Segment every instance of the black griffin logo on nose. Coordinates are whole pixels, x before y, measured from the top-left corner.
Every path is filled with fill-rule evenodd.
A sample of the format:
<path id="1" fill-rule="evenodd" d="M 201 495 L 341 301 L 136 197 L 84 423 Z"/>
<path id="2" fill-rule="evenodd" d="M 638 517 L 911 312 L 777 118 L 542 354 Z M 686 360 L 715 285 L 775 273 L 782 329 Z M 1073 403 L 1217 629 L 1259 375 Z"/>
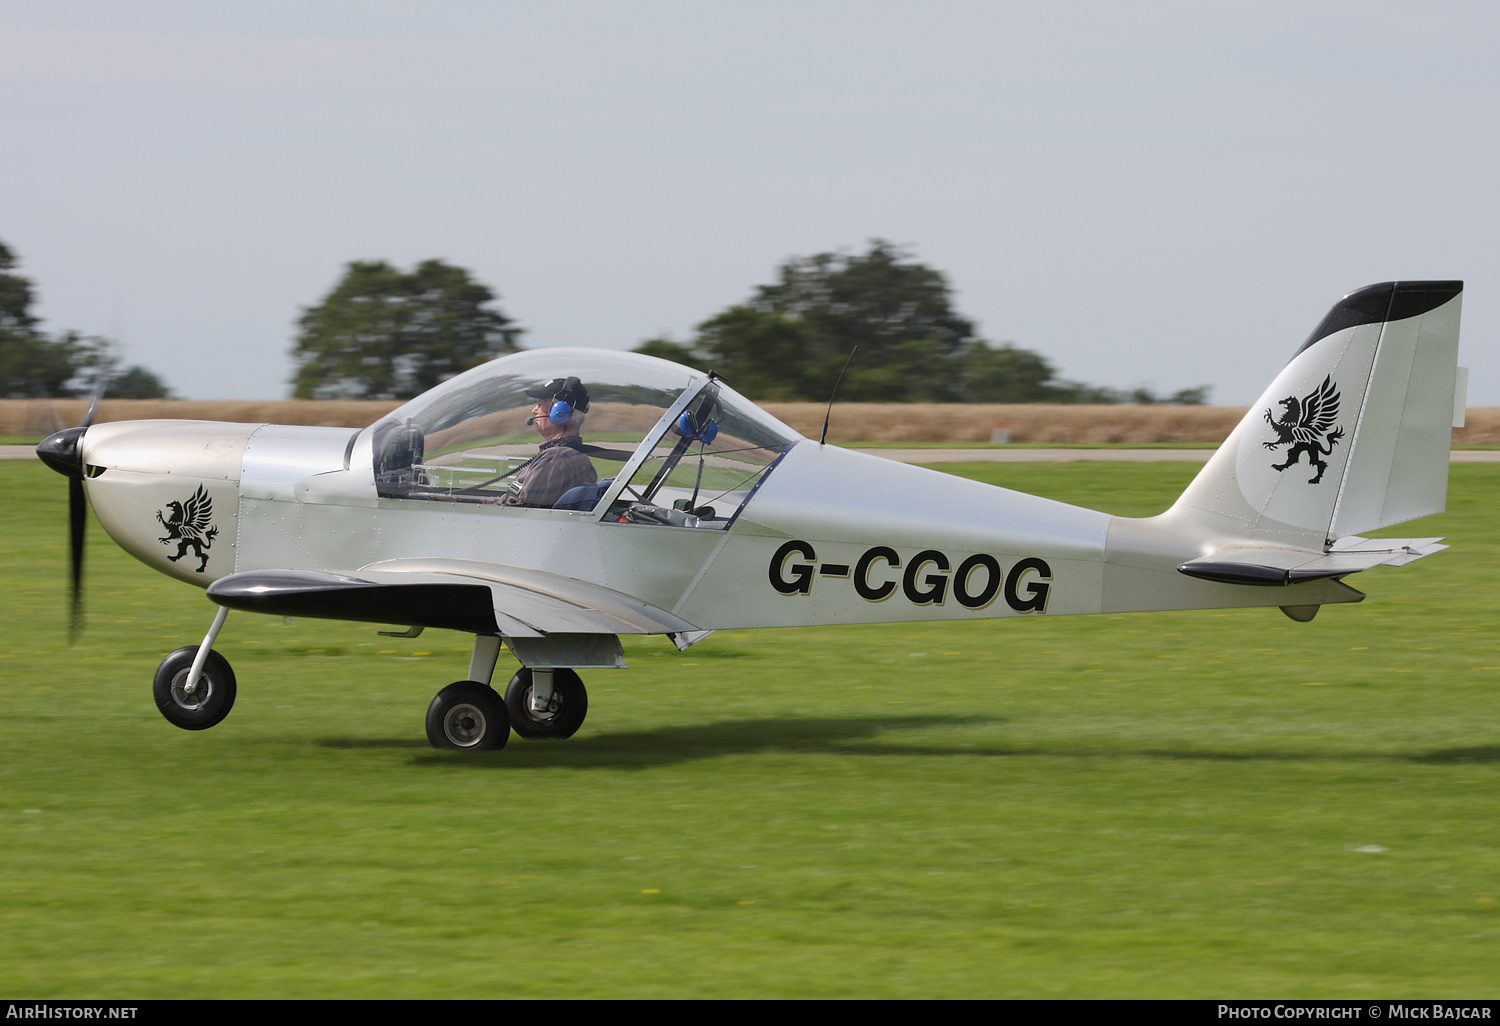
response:
<path id="1" fill-rule="evenodd" d="M 1328 464 L 1319 457 L 1331 455 L 1334 446 L 1344 435 L 1342 428 L 1335 429 L 1340 405 L 1340 393 L 1328 374 L 1321 385 L 1298 401 L 1293 395 L 1280 400 L 1285 415 L 1278 419 L 1273 418 L 1270 408 L 1264 411 L 1265 419 L 1275 431 L 1277 439 L 1263 443 L 1265 448 L 1273 450 L 1284 445 L 1290 445 L 1285 462 L 1271 465 L 1274 470 L 1283 471 L 1298 462 L 1302 453 L 1306 452 L 1310 465 L 1317 468 L 1316 476 L 1309 480 L 1309 484 L 1317 484 L 1322 480 Z"/>
<path id="2" fill-rule="evenodd" d="M 208 555 L 207 551 L 218 533 L 218 528 L 211 525 L 212 503 L 201 484 L 192 496 L 184 502 L 173 501 L 167 502 L 167 508 L 172 511 L 170 517 L 164 518 L 161 510 L 157 512 L 157 518 L 167 531 L 167 536 L 158 539 L 160 543 L 169 546 L 175 542 L 178 546 L 177 554 L 166 557 L 171 561 L 175 562 L 183 558 L 191 546 L 201 563 L 196 572 L 205 572 Z"/>

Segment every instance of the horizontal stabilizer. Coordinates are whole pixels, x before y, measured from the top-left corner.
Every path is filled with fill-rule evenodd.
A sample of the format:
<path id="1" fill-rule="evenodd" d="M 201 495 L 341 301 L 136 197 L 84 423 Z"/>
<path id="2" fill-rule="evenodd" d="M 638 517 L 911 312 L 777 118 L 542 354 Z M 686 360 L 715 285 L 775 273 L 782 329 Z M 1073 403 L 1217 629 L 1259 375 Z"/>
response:
<path id="1" fill-rule="evenodd" d="M 1350 536 L 1337 541 L 1326 554 L 1303 550 L 1256 547 L 1225 548 L 1178 565 L 1178 571 L 1188 576 L 1220 583 L 1263 586 L 1282 586 L 1326 578 L 1336 578 L 1381 565 L 1399 566 L 1445 548 L 1438 538 L 1404 539 L 1372 539 Z"/>

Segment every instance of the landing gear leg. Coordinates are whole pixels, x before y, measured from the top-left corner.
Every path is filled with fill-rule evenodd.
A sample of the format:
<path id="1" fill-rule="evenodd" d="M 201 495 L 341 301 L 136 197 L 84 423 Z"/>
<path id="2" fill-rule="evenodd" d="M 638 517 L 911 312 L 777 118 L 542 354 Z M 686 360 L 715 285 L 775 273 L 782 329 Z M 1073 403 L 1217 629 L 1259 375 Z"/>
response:
<path id="1" fill-rule="evenodd" d="M 195 693 L 202 669 L 215 641 L 227 618 L 228 607 L 220 606 L 207 634 L 195 657 L 183 687 L 184 693 L 190 696 Z"/>
<path id="2" fill-rule="evenodd" d="M 468 679 L 486 685 L 491 683 L 501 644 L 500 636 L 476 635 L 472 652 Z"/>

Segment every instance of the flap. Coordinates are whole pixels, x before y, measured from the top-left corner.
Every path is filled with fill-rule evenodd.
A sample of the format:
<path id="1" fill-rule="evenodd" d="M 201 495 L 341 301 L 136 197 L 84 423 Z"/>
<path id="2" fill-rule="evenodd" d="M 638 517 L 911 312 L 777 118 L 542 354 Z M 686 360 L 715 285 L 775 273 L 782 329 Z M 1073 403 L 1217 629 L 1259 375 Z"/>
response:
<path id="1" fill-rule="evenodd" d="M 488 586 L 492 594 L 495 615 L 506 637 L 541 636 L 556 633 L 581 634 L 663 634 L 697 630 L 695 625 L 667 611 L 629 595 L 602 586 L 551 573 L 478 561 L 442 558 L 415 558 L 381 561 L 359 569 L 358 577 L 386 583 L 460 581 Z"/>

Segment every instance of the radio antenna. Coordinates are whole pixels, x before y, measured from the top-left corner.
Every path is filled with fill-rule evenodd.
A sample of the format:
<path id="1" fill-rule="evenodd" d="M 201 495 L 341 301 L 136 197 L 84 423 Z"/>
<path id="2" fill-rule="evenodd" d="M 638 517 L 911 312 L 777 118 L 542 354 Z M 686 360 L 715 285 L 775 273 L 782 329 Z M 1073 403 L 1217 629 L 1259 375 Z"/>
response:
<path id="1" fill-rule="evenodd" d="M 833 393 L 830 398 L 820 439 L 820 444 L 825 446 L 832 406 L 843 377 L 858 347 L 856 344 L 852 349 L 835 383 Z"/>

